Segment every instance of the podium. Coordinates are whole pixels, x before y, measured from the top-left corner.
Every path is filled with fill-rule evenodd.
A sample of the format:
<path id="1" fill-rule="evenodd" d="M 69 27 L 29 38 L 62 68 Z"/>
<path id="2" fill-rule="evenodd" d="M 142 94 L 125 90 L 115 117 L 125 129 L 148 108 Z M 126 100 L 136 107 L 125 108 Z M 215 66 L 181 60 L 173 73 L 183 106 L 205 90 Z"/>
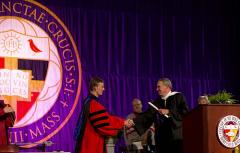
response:
<path id="1" fill-rule="evenodd" d="M 19 151 L 19 149 L 17 145 L 0 145 L 0 153 L 18 153 Z"/>
<path id="2" fill-rule="evenodd" d="M 234 149 L 228 148 L 222 145 L 218 138 L 217 132 L 218 126 L 219 123 L 222 118 L 228 115 L 233 115 L 239 118 L 240 118 L 240 105 L 234 104 L 233 105 L 229 104 L 210 104 L 206 105 L 200 105 L 198 106 L 187 114 L 183 119 L 183 145 L 184 153 L 232 153 Z"/>

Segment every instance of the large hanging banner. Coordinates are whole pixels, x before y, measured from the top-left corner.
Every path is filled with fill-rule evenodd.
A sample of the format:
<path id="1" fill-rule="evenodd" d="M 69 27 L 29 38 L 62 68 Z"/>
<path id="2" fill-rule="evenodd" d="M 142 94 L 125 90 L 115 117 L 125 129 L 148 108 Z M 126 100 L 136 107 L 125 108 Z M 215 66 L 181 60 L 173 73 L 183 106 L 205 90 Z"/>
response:
<path id="1" fill-rule="evenodd" d="M 77 104 L 80 93 L 81 79 L 81 66 L 77 48 L 71 34 L 61 20 L 52 12 L 47 8 L 34 0 L 1 0 L 0 3 L 0 100 L 4 100 L 5 104 L 10 104 L 15 111 L 16 117 L 14 127 L 9 129 L 9 138 L 10 143 L 41 143 L 47 140 L 56 134 L 67 123 L 73 112 Z M 25 147 L 31 147 L 35 145 L 25 145 Z"/>

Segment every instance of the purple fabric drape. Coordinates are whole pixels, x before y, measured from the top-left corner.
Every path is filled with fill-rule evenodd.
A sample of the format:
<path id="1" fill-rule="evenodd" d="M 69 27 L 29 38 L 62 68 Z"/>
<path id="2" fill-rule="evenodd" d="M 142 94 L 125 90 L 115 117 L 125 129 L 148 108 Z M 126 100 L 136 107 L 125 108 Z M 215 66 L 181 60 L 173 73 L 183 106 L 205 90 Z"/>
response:
<path id="1" fill-rule="evenodd" d="M 190 108 L 196 107 L 196 100 L 199 95 L 214 93 L 220 89 L 224 89 L 226 81 L 224 78 L 223 61 L 221 53 L 225 51 L 223 44 L 225 36 L 222 32 L 226 29 L 221 17 L 212 17 L 206 18 L 202 17 L 182 16 L 169 16 L 147 15 L 139 13 L 129 13 L 101 10 L 97 10 L 74 8 L 61 8 L 52 7 L 65 23 L 70 30 L 77 43 L 82 64 L 83 74 L 83 80 L 81 98 L 77 109 L 68 124 L 64 128 L 54 139 L 57 143 L 54 147 L 59 149 L 72 151 L 74 144 L 72 137 L 72 129 L 74 129 L 77 117 L 81 109 L 81 104 L 82 100 L 87 94 L 88 81 L 93 76 L 101 76 L 105 81 L 106 90 L 104 95 L 100 98 L 102 102 L 111 113 L 124 117 L 132 111 L 131 100 L 136 97 L 142 100 L 146 110 L 148 101 L 156 97 L 155 89 L 158 78 L 163 77 L 169 77 L 173 82 L 174 89 L 184 93 Z M 68 135 L 63 131 L 67 131 Z M 67 139 L 60 139 L 62 137 Z M 61 145 L 67 143 L 68 145 Z"/>
<path id="2" fill-rule="evenodd" d="M 75 145 L 73 133 L 81 107 L 83 99 L 87 94 L 88 82 L 92 76 L 101 76 L 105 81 L 106 90 L 104 94 L 100 99 L 109 111 L 111 113 L 125 118 L 132 111 L 131 100 L 134 98 L 139 98 L 143 101 L 144 109 L 148 108 L 147 102 L 156 97 L 156 82 L 161 77 L 167 77 L 171 79 L 173 83 L 174 90 L 182 92 L 186 97 L 189 107 L 193 108 L 197 105 L 196 101 L 199 95 L 208 94 L 216 92 L 230 86 L 231 82 L 228 77 L 229 65 L 226 61 L 225 56 L 231 44 L 229 41 L 230 35 L 228 29 L 230 27 L 223 16 L 191 16 L 161 15 L 157 13 L 151 13 L 145 14 L 140 12 L 128 11 L 121 11 L 81 8 L 65 6 L 57 6 L 49 5 L 48 7 L 59 16 L 66 25 L 71 33 L 76 43 L 78 48 L 82 66 L 82 89 L 78 105 L 74 113 L 68 123 L 56 134 L 50 140 L 54 142 L 53 146 L 47 148 L 48 151 L 61 150 L 73 152 Z"/>

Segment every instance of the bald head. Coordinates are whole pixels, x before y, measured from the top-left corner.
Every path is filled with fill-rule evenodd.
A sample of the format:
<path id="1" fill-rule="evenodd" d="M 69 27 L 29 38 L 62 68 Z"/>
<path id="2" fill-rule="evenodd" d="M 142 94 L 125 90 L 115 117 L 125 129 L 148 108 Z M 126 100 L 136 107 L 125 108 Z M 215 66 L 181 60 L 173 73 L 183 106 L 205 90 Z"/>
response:
<path id="1" fill-rule="evenodd" d="M 198 104 L 208 104 L 209 102 L 208 97 L 206 96 L 199 96 L 198 100 Z"/>
<path id="2" fill-rule="evenodd" d="M 142 104 L 141 100 L 140 100 L 136 98 L 134 98 L 132 102 L 133 110 L 133 111 L 137 113 L 141 113 L 142 111 Z"/>

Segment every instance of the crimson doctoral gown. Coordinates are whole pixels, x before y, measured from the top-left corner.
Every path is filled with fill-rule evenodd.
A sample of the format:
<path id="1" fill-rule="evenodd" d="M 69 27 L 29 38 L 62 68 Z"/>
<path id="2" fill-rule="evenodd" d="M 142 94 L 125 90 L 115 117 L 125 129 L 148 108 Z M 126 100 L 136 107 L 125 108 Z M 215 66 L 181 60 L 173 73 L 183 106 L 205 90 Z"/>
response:
<path id="1" fill-rule="evenodd" d="M 105 149 L 104 141 L 107 136 L 116 136 L 123 127 L 124 125 L 124 120 L 120 118 L 110 115 L 102 104 L 99 103 L 98 98 L 92 95 L 89 95 L 85 100 L 82 112 L 81 113 L 76 130 L 75 131 L 75 135 L 77 140 L 76 143 L 75 153 L 103 153 Z"/>

